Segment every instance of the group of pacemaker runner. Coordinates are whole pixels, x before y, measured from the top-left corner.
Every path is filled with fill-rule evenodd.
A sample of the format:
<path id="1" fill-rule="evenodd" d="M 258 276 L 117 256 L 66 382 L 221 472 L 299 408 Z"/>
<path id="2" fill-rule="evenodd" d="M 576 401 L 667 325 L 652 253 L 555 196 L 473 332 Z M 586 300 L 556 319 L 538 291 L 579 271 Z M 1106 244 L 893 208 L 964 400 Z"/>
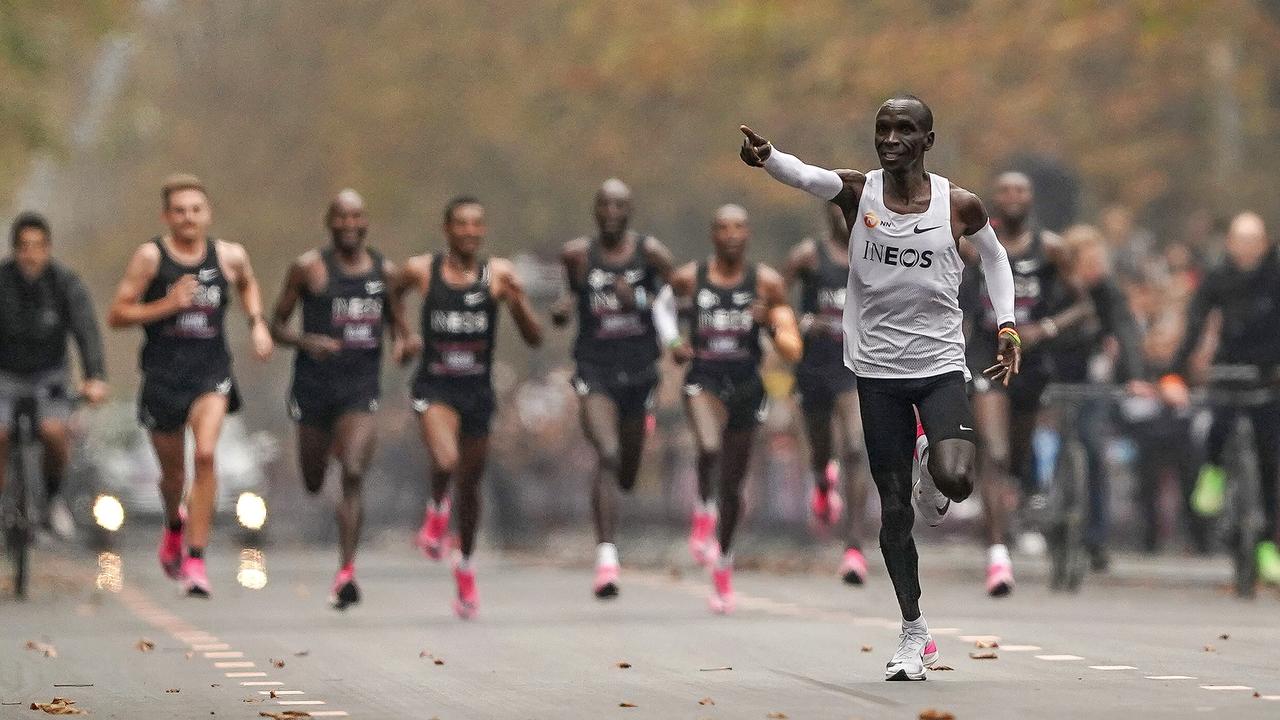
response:
<path id="1" fill-rule="evenodd" d="M 550 313 L 557 327 L 577 318 L 574 387 L 579 396 L 582 427 L 597 456 L 590 500 L 598 544 L 593 592 L 603 600 L 619 594 L 618 497 L 636 482 L 661 352 L 688 366 L 682 394 L 697 450 L 698 499 L 688 542 L 695 560 L 712 568 L 711 610 L 732 612 L 733 541 L 742 507 L 742 484 L 767 399 L 759 371 L 764 334 L 795 371 L 816 481 L 809 503 L 816 518 L 830 525 L 847 515 L 841 576 L 853 585 L 864 581 L 867 571 L 854 518 L 869 492 L 861 471 L 868 466 L 881 506 L 880 546 L 903 616 L 901 643 L 886 668 L 886 679 L 921 679 L 939 654 L 922 615 L 913 518 L 935 525 L 981 481 L 990 542 L 988 592 L 1007 595 L 1014 583 L 1005 543 L 1004 484 L 1028 450 L 1033 411 L 1048 376 L 1034 353 L 1022 358 L 1022 341 L 1055 336 L 1099 315 L 1100 297 L 1061 291 L 1062 243 L 1030 225 L 1031 182 L 1014 172 L 997 180 L 995 229 L 978 197 L 923 167 L 934 140 L 932 111 L 918 97 L 897 95 L 876 112 L 874 142 L 881 170 L 833 171 L 802 163 L 743 125 L 742 161 L 829 203 L 829 235 L 793 247 L 782 272 L 747 259 L 748 216 L 741 206 L 725 205 L 714 213 L 711 256 L 679 267 L 661 241 L 630 231 L 631 193 L 622 181 L 606 180 L 594 198 L 598 234 L 569 241 L 561 253 L 568 289 Z M 223 326 L 229 292 L 235 291 L 247 316 L 254 355 L 265 362 L 279 343 L 297 350 L 287 409 L 298 427 L 299 459 L 306 490 L 318 493 L 332 461 L 341 477 L 339 566 L 330 601 L 341 610 L 361 600 L 353 568 L 362 519 L 361 486 L 373 449 L 385 336 L 397 364 L 421 356 L 410 392 L 430 461 L 430 499 L 415 543 L 433 560 L 446 556 L 453 506 L 458 514 L 454 610 L 465 619 L 477 614 L 478 598 L 472 562 L 490 421 L 495 404 L 490 375 L 499 305 L 505 304 L 525 343 L 538 346 L 544 333 L 510 261 L 482 255 L 486 210 L 475 197 L 457 197 L 444 210 L 445 249 L 395 264 L 366 244 L 368 220 L 362 198 L 352 189 L 336 194 L 327 211 L 331 245 L 306 252 L 291 264 L 274 311 L 266 317 L 257 280 L 243 245 L 209 237 L 211 209 L 204 185 L 192 175 L 170 177 L 161 189 L 166 234 L 140 245 L 130 260 L 107 315 L 112 328 L 143 327 L 138 415 L 159 456 L 165 525 L 158 552 L 162 569 L 193 597 L 211 594 L 204 562 L 216 496 L 215 447 L 224 417 L 241 406 Z M 74 333 L 86 368 L 85 400 L 99 403 L 106 395 L 101 347 L 87 294 L 71 271 L 48 261 L 49 227 L 34 215 L 14 225 L 15 256 L 0 272 L 20 273 L 23 258 L 42 253 L 50 273 L 25 274 L 22 287 L 52 284 L 59 297 L 75 297 L 69 320 L 40 329 L 63 344 L 47 353 L 52 373 L 3 366 L 0 398 L 41 397 L 51 433 L 66 414 L 65 337 Z M 968 259 L 976 274 L 977 317 L 966 352 L 960 290 Z M 411 291 L 422 296 L 421 328 L 410 329 L 403 304 Z M 7 348 L 32 337 L 15 331 L 6 305 L 0 324 Z M 193 437 L 193 482 L 185 488 L 186 430 Z M 800 320 L 786 301 L 789 288 L 799 285 Z M 301 303 L 300 329 L 290 322 Z"/>

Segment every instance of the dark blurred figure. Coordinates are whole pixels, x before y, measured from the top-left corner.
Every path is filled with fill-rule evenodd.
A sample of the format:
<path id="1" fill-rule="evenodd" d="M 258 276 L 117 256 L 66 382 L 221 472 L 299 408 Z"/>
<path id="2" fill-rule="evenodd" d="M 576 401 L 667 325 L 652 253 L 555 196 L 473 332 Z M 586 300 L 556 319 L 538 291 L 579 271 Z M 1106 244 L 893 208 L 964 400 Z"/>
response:
<path id="1" fill-rule="evenodd" d="M 1110 249 L 1114 272 L 1119 279 L 1125 282 L 1129 282 L 1142 276 L 1149 260 L 1156 252 L 1154 238 L 1150 232 L 1137 225 L 1132 210 L 1122 205 L 1117 204 L 1104 209 L 1100 221 L 1100 229 Z"/>
<path id="2" fill-rule="evenodd" d="M 67 362 L 67 339 L 74 337 L 80 356 L 84 379 L 78 390 L 85 400 L 96 405 L 105 399 L 107 391 L 102 340 L 91 297 L 78 275 L 53 259 L 51 226 L 42 215 L 25 212 L 16 218 L 11 229 L 12 256 L 0 264 L 0 491 L 4 488 L 8 465 L 9 435 L 17 403 L 24 398 L 35 398 L 37 430 L 44 451 L 42 463 L 46 499 L 42 521 L 44 526 L 65 540 L 74 536 L 74 521 L 59 491 L 69 458 L 68 419 L 72 410 L 72 391 Z"/>
<path id="3" fill-rule="evenodd" d="M 1066 280 L 1093 303 L 1094 313 L 1087 321 L 1064 333 L 1050 346 L 1058 381 L 1065 383 L 1124 383 L 1130 395 L 1150 398 L 1153 394 L 1151 387 L 1145 380 L 1140 331 L 1123 290 L 1113 277 L 1108 247 L 1102 234 L 1093 226 L 1077 225 L 1068 229 L 1063 239 L 1071 263 Z M 1109 564 L 1108 554 L 1110 485 L 1105 466 L 1105 454 L 1109 421 L 1114 405 L 1106 400 L 1090 400 L 1080 408 L 1078 432 L 1085 448 L 1089 511 L 1085 540 L 1094 571 L 1105 571 Z"/>

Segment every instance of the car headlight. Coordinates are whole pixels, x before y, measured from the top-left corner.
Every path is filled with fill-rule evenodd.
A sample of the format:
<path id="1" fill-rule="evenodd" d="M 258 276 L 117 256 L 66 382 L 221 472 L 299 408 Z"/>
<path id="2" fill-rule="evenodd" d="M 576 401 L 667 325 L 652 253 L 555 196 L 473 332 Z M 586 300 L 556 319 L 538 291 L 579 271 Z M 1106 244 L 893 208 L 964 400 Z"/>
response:
<path id="1" fill-rule="evenodd" d="M 250 530 L 260 530 L 265 523 L 267 516 L 267 510 L 265 500 L 257 494 L 250 492 L 243 492 L 238 498 L 236 505 L 236 516 L 241 525 Z"/>
<path id="2" fill-rule="evenodd" d="M 125 516 L 123 507 L 118 499 L 110 495 L 103 494 L 96 497 L 92 510 L 95 521 L 99 527 L 111 532 L 115 532 L 122 526 Z"/>

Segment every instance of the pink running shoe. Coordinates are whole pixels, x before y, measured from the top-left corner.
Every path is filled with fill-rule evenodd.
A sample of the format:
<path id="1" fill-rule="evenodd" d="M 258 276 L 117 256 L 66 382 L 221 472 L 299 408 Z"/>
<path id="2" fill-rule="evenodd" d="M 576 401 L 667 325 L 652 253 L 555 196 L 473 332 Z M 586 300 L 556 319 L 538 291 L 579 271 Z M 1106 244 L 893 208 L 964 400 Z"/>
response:
<path id="1" fill-rule="evenodd" d="M 847 548 L 844 554 L 839 573 L 845 583 L 851 585 L 863 585 L 868 572 L 865 558 L 861 551 L 855 548 Z"/>
<path id="2" fill-rule="evenodd" d="M 440 504 L 439 511 L 428 507 L 421 527 L 414 542 L 421 551 L 429 558 L 438 562 L 443 556 L 445 551 L 445 539 L 448 532 L 450 516 L 450 504 L 448 500 Z"/>
<path id="3" fill-rule="evenodd" d="M 181 580 L 183 576 L 183 530 L 174 531 L 167 527 L 163 529 L 162 538 L 158 547 L 158 556 L 160 564 L 166 576 L 174 580 Z"/>
<path id="4" fill-rule="evenodd" d="M 331 588 L 330 601 L 331 606 L 337 610 L 344 610 L 351 606 L 360 602 L 360 592 L 354 577 L 354 569 L 352 565 L 347 565 L 340 569 L 336 575 Z"/>
<path id="5" fill-rule="evenodd" d="M 454 573 L 457 589 L 457 596 L 453 603 L 453 609 L 459 618 L 465 620 L 473 619 L 478 614 L 478 598 L 474 570 L 455 566 Z"/>
<path id="6" fill-rule="evenodd" d="M 724 615 L 732 613 L 736 606 L 736 599 L 732 587 L 732 567 L 715 568 L 712 575 L 713 583 L 713 592 L 709 598 L 709 607 L 713 613 Z"/>
<path id="7" fill-rule="evenodd" d="M 829 527 L 838 523 L 843 514 L 843 501 L 835 484 L 828 483 L 824 489 L 815 487 L 811 489 L 810 498 L 810 504 L 814 519 L 822 526 Z"/>
<path id="8" fill-rule="evenodd" d="M 938 662 L 940 658 L 940 654 L 934 641 L 930 634 L 927 642 L 924 647 L 922 653 L 922 660 L 925 666 L 930 666 Z"/>
<path id="9" fill-rule="evenodd" d="M 992 563 L 987 566 L 986 581 L 986 591 L 992 597 L 1005 597 L 1012 593 L 1014 586 L 1014 581 L 1011 564 L 1005 563 Z"/>
<path id="10" fill-rule="evenodd" d="M 718 546 L 713 537 L 715 531 L 716 521 L 715 515 L 697 509 L 694 513 L 688 543 L 690 553 L 695 564 L 702 566 L 708 566 L 714 560 L 718 553 Z"/>
<path id="11" fill-rule="evenodd" d="M 597 564 L 593 590 L 596 597 L 603 600 L 617 597 L 619 593 L 618 583 L 619 579 L 619 566 L 615 564 Z"/>
<path id="12" fill-rule="evenodd" d="M 187 557 L 183 559 L 181 569 L 184 592 L 189 597 L 210 598 L 210 584 L 207 576 L 204 558 Z"/>

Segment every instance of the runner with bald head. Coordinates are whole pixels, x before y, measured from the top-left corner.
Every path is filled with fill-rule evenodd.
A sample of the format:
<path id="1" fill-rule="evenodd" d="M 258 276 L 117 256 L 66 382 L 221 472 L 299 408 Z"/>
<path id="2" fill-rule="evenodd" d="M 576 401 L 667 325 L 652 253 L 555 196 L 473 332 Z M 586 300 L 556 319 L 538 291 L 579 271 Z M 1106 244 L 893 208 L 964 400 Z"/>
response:
<path id="1" fill-rule="evenodd" d="M 404 361 L 413 353 L 399 298 L 388 293 L 397 280 L 397 267 L 366 243 L 368 220 L 365 203 L 357 191 L 346 189 L 335 195 L 324 216 L 331 240 L 329 247 L 311 249 L 290 265 L 272 317 L 271 330 L 277 344 L 296 348 L 293 381 L 288 401 L 289 416 L 298 424 L 298 451 L 304 485 L 310 494 L 320 493 L 331 458 L 337 461 L 343 492 L 336 511 L 339 530 L 339 569 L 332 584 L 331 604 L 340 611 L 361 600 L 354 573 L 354 561 L 361 527 L 363 479 L 374 449 L 374 417 L 380 397 L 380 373 L 384 333 L 393 332 L 395 360 Z M 295 329 L 289 321 L 300 301 L 302 308 L 301 329 Z"/>
<path id="2" fill-rule="evenodd" d="M 1022 341 L 1021 371 L 1006 384 L 988 381 L 981 373 L 997 350 L 998 319 L 971 245 L 964 246 L 969 262 L 961 290 L 962 306 L 966 316 L 968 365 L 973 376 L 973 400 L 978 436 L 978 489 L 981 495 L 987 548 L 986 591 L 995 598 L 1010 594 L 1014 586 L 1011 557 L 1008 549 L 1010 502 L 1020 488 L 1030 495 L 1036 487 L 1032 479 L 1031 440 L 1045 387 L 1054 376 L 1050 342 L 1062 331 L 1070 330 L 1093 316 L 1092 306 L 1085 294 L 1065 281 L 1069 263 L 1068 254 L 1059 236 L 1038 226 L 1033 215 L 1034 191 L 1030 178 L 1021 172 L 1005 171 L 996 177 L 991 204 L 991 224 L 1009 259 L 1014 282 L 1014 314 Z M 1016 486 L 1010 479 L 1021 479 Z"/>
<path id="3" fill-rule="evenodd" d="M 574 239 L 564 244 L 561 259 L 567 275 L 568 292 L 552 313 L 553 323 L 563 327 L 576 310 L 579 327 L 573 353 L 577 366 L 573 383 L 580 400 L 580 417 L 586 435 L 598 455 L 597 470 L 592 480 L 591 505 L 597 541 L 596 574 L 592 589 L 599 599 L 611 599 L 619 593 L 619 561 L 615 543 L 618 518 L 618 491 L 630 492 L 636 481 L 646 433 L 646 417 L 657 382 L 660 344 L 669 347 L 678 361 L 688 357 L 679 335 L 674 305 L 668 291 L 659 295 L 674 267 L 672 255 L 658 239 L 631 231 L 632 193 L 623 181 L 611 177 L 600 186 L 593 201 L 597 235 Z"/>
<path id="4" fill-rule="evenodd" d="M 1167 401 L 1185 409 L 1189 401 L 1185 382 L 1191 357 L 1200 344 L 1210 313 L 1216 310 L 1222 317 L 1213 365 L 1247 366 L 1255 369 L 1258 383 L 1273 387 L 1280 385 L 1280 280 L 1280 251 L 1268 236 L 1261 216 L 1248 211 L 1234 217 L 1227 236 L 1225 257 L 1219 266 L 1208 273 L 1198 288 L 1188 309 L 1184 337 L 1173 362 L 1173 371 L 1159 382 Z M 1201 473 L 1195 494 L 1198 500 L 1217 496 L 1209 505 L 1221 505 L 1225 482 L 1223 453 L 1238 411 L 1250 414 L 1266 523 L 1255 554 L 1260 578 L 1269 584 L 1280 584 L 1280 552 L 1277 548 L 1278 507 L 1277 476 L 1280 471 L 1280 400 L 1274 400 L 1247 410 L 1215 409 L 1208 444 L 1208 463 Z"/>
<path id="5" fill-rule="evenodd" d="M 747 470 L 755 432 L 767 409 L 765 390 L 758 370 L 762 359 L 761 332 L 767 332 L 780 356 L 789 363 L 800 359 L 802 344 L 793 312 L 786 302 L 785 284 L 776 270 L 761 263 L 747 263 L 746 256 L 750 233 L 747 212 L 738 205 L 724 205 L 716 211 L 711 230 L 713 252 L 709 259 L 684 265 L 674 273 L 670 283 L 675 296 L 688 310 L 693 358 L 683 386 L 686 409 L 698 449 L 697 470 L 699 499 L 708 507 L 718 495 L 719 524 L 710 608 L 720 614 L 732 612 L 735 602 L 732 586 L 732 541 L 742 507 L 741 486 Z"/>
<path id="6" fill-rule="evenodd" d="M 856 374 L 869 466 L 881 500 L 881 547 L 903 617 L 901 643 L 885 670 L 886 680 L 923 680 L 926 665 L 937 661 L 938 653 L 921 612 L 918 556 L 912 533 L 915 507 L 930 526 L 939 524 L 953 502 L 961 502 L 972 493 L 976 435 L 965 387 L 968 378 L 958 294 L 963 262 L 958 249 L 960 237 L 968 237 L 979 251 L 997 318 L 995 364 L 983 370 L 994 380 L 1007 380 L 1018 372 L 1021 341 L 1014 323 L 1013 282 L 1005 251 L 990 226 L 985 209 L 975 195 L 925 170 L 925 155 L 934 146 L 933 113 L 925 102 L 912 95 L 899 95 L 886 100 L 876 111 L 873 142 L 882 168 L 865 173 L 812 166 L 776 149 L 769 141 L 744 125 L 740 157 L 747 165 L 764 168 L 773 178 L 837 205 L 850 229 L 850 263 L 843 325 L 845 362 Z M 917 434 L 917 416 L 924 432 Z"/>

